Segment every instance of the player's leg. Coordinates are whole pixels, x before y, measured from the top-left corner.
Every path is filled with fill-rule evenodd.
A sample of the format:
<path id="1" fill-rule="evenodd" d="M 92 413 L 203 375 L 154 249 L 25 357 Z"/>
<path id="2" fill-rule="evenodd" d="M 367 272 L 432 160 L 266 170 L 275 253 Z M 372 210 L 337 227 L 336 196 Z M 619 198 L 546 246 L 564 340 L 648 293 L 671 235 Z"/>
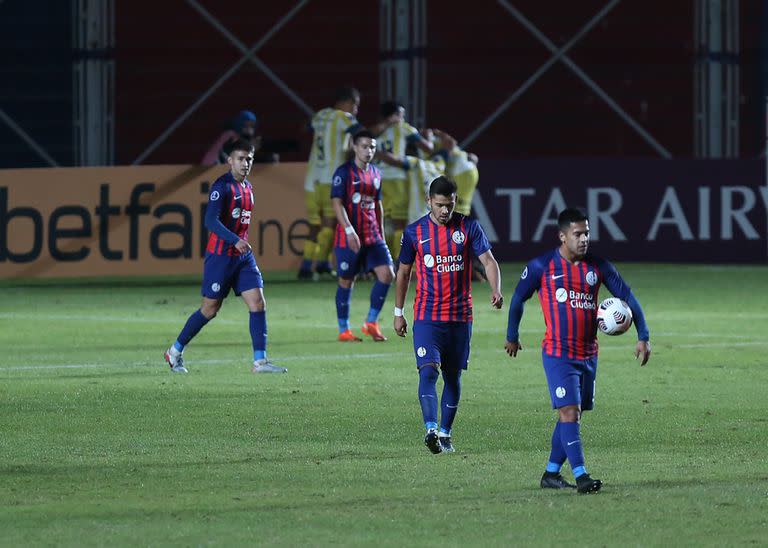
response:
<path id="1" fill-rule="evenodd" d="M 256 264 L 253 254 L 249 254 L 240 258 L 240 267 L 234 284 L 235 294 L 241 296 L 249 311 L 249 331 L 252 343 L 254 362 L 252 373 L 282 373 L 287 372 L 287 368 L 276 366 L 267 359 L 267 332 L 266 305 L 263 290 L 263 278 Z"/>
<path id="2" fill-rule="evenodd" d="M 392 231 L 391 240 L 388 244 L 393 257 L 397 260 L 400 254 L 401 242 L 404 230 L 407 224 L 409 203 L 408 183 L 406 179 L 392 181 L 393 196 L 392 196 L 389 214 L 391 219 Z"/>
<path id="3" fill-rule="evenodd" d="M 418 395 L 426 432 L 424 439 L 424 443 L 431 452 L 437 454 L 443 451 L 439 441 L 438 428 L 438 399 L 436 385 L 439 376 L 438 372 L 441 358 L 439 348 L 435 341 L 435 337 L 439 335 L 439 326 L 432 322 L 414 321 L 413 328 L 413 341 L 417 368 L 419 375 Z"/>
<path id="4" fill-rule="evenodd" d="M 594 405 L 594 393 L 596 380 L 597 356 L 584 360 L 579 360 L 577 368 L 580 372 L 580 399 L 579 412 L 575 421 L 565 426 L 574 430 L 569 434 L 561 435 L 561 441 L 567 437 L 579 439 L 579 443 L 573 443 L 572 447 L 578 447 L 579 456 L 584 463 L 580 429 L 580 419 L 583 411 L 592 410 Z M 602 480 L 594 479 L 588 474 L 584 465 L 578 470 L 572 464 L 572 468 L 576 477 L 577 488 L 580 493 L 590 493 L 599 491 L 602 486 Z M 572 454 L 568 452 L 570 448 L 568 444 L 573 442 L 563 441 L 570 463 Z"/>
<path id="5" fill-rule="evenodd" d="M 182 354 L 185 348 L 189 343 L 200 331 L 218 312 L 224 299 L 230 291 L 232 274 L 236 264 L 232 257 L 211 254 L 207 254 L 204 260 L 203 280 L 201 286 L 202 301 L 201 307 L 190 316 L 181 331 L 175 342 L 165 353 L 165 360 L 169 365 L 172 371 L 186 373 L 187 369 L 183 364 L 183 358 Z"/>
<path id="6" fill-rule="evenodd" d="M 365 322 L 362 328 L 362 332 L 370 337 L 375 341 L 386 341 L 387 339 L 383 334 L 378 323 L 378 319 L 394 277 L 392 258 L 386 245 L 382 242 L 371 246 L 366 246 L 365 253 L 365 271 L 373 270 L 376 277 L 370 293 L 370 308 Z"/>
<path id="7" fill-rule="evenodd" d="M 318 183 L 316 189 L 321 219 L 321 224 L 317 239 L 317 244 L 314 258 L 315 262 L 315 271 L 319 274 L 335 275 L 328 260 L 333 247 L 334 231 L 337 222 L 332 208 L 331 199 L 331 185 L 324 183 Z"/>
<path id="8" fill-rule="evenodd" d="M 312 268 L 317 245 L 317 237 L 319 233 L 321 220 L 320 213 L 320 207 L 318 203 L 314 182 L 312 185 L 305 185 L 305 204 L 307 211 L 307 219 L 310 225 L 310 230 L 304 245 L 303 256 L 298 276 L 299 280 L 307 280 L 312 279 Z"/>
<path id="9" fill-rule="evenodd" d="M 350 328 L 350 305 L 355 276 L 358 272 L 359 254 L 345 247 L 336 247 L 334 250 L 338 267 L 338 283 L 335 300 L 337 313 L 338 327 L 339 331 L 338 338 L 339 342 L 361 342 L 362 340 L 353 333 Z"/>
<path id="10" fill-rule="evenodd" d="M 444 385 L 441 400 L 441 413 L 439 435 L 441 445 L 446 452 L 453 452 L 452 433 L 452 426 L 458 411 L 461 394 L 461 376 L 463 371 L 467 369 L 469 360 L 472 322 L 458 322 L 451 324 L 447 324 L 447 335 L 441 343 L 445 350 L 442 354 L 442 365 L 441 369 Z"/>

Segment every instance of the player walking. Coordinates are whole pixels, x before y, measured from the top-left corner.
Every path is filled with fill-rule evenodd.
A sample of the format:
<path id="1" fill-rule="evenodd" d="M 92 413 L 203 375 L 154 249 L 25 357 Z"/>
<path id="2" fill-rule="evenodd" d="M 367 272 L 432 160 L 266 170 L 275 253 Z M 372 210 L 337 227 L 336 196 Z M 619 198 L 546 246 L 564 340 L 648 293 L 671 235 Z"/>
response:
<path id="1" fill-rule="evenodd" d="M 173 372 L 187 373 L 182 353 L 191 340 L 218 312 L 231 289 L 245 301 L 250 313 L 249 325 L 254 354 L 253 373 L 285 373 L 287 369 L 273 365 L 266 357 L 267 328 L 262 276 L 255 261 L 250 245 L 247 240 L 254 200 L 252 186 L 246 179 L 252 167 L 254 146 L 242 138 L 233 143 L 227 161 L 231 169 L 213 183 L 205 216 L 205 226 L 210 232 L 204 263 L 204 271 L 201 292 L 203 297 L 201 307 L 190 316 L 174 344 L 165 352 L 165 359 Z"/>
<path id="2" fill-rule="evenodd" d="M 650 355 L 649 332 L 641 306 L 628 286 L 611 263 L 588 254 L 589 228 L 586 215 L 577 209 L 570 208 L 562 211 L 558 218 L 560 247 L 530 261 L 523 271 L 510 304 L 505 350 L 514 358 L 522 347 L 519 338 L 519 327 L 525 303 L 537 290 L 547 328 L 542 345 L 542 359 L 551 397 L 552 407 L 558 410 L 558 419 L 552 436 L 550 457 L 540 484 L 542 488 L 577 488 L 580 493 L 597 492 L 601 487 L 603 481 L 591 478 L 586 469 L 580 434 L 580 412 L 593 409 L 598 350 L 596 313 L 600 286 L 604 284 L 614 296 L 626 302 L 632 310 L 638 335 L 635 356 L 641 358 L 641 365 L 646 365 Z M 576 487 L 563 479 L 560 470 L 567 458 L 576 481 Z"/>
<path id="3" fill-rule="evenodd" d="M 394 329 L 399 336 L 404 337 L 407 331 L 407 322 L 403 311 L 412 269 L 415 265 L 417 280 L 414 308 L 413 341 L 419 378 L 419 399 L 426 431 L 424 442 L 432 453 L 453 452 L 452 427 L 457 411 L 461 392 L 461 375 L 468 365 L 472 327 L 472 306 L 471 285 L 473 257 L 478 257 L 486 270 L 491 290 L 491 303 L 494 308 L 501 308 L 503 301 L 500 286 L 500 271 L 485 234 L 478 222 L 455 212 L 457 188 L 455 182 L 441 175 L 430 184 L 428 204 L 431 212 L 405 228 L 403 236 L 396 282 Z M 436 387 L 438 371 L 442 372 L 444 386 L 441 399 L 441 417 L 438 431 L 438 408 Z"/>

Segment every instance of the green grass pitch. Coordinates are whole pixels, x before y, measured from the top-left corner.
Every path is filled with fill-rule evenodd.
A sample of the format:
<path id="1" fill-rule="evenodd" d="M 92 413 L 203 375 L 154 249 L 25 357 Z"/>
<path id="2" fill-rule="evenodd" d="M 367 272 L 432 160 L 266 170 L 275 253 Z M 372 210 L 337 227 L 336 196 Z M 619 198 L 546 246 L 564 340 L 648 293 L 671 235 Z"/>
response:
<path id="1" fill-rule="evenodd" d="M 633 360 L 634 328 L 625 337 L 602 337 L 595 411 L 586 414 L 582 429 L 588 470 L 606 483 L 597 495 L 542 491 L 537 485 L 547 459 L 554 413 L 550 408 L 540 356 L 543 322 L 536 297 L 527 304 L 521 335 L 525 350 L 513 361 L 503 351 L 507 311 L 490 310 L 487 285 L 475 284 L 475 319 L 470 369 L 463 378 L 463 397 L 454 430 L 455 454 L 434 456 L 424 446 L 411 339 L 398 339 L 391 330 L 392 293 L 381 320 L 391 340 L 385 343 L 337 344 L 333 282 L 298 284 L 285 275 L 266 275 L 270 357 L 290 369 L 287 375 L 252 375 L 246 306 L 233 296 L 185 352 L 189 375 L 171 375 L 161 356 L 199 302 L 199 286 L 193 279 L 2 284 L 3 303 L 0 307 L 0 545 L 378 545 L 382 546 L 643 545 L 768 545 L 768 266 L 625 265 L 618 266 L 643 305 L 651 328 L 653 355 L 644 369 Z M 359 283 L 353 296 L 352 319 L 358 330 L 368 306 L 369 283 Z M 521 266 L 503 267 L 503 290 L 508 303 Z"/>

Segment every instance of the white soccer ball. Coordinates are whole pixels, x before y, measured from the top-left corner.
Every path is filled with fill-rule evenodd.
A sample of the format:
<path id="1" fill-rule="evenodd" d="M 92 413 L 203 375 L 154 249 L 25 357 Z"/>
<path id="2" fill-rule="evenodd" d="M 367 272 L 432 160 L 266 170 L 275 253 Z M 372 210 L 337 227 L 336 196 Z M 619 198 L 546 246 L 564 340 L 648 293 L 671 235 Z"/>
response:
<path id="1" fill-rule="evenodd" d="M 626 332 L 632 324 L 632 312 L 627 303 L 617 298 L 607 298 L 600 303 L 597 312 L 597 321 L 599 330 L 608 335 L 620 335 Z"/>

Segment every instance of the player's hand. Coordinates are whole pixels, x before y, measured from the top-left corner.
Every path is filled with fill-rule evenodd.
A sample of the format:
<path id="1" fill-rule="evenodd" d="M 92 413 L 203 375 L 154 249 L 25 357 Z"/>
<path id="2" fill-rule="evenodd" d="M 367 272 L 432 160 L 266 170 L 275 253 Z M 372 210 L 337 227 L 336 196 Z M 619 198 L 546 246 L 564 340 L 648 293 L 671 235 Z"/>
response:
<path id="1" fill-rule="evenodd" d="M 503 304 L 503 296 L 498 292 L 494 291 L 491 295 L 491 298 L 490 298 L 492 306 L 496 309 L 498 309 L 502 308 Z"/>
<path id="2" fill-rule="evenodd" d="M 518 352 L 524 349 L 519 341 L 512 342 L 507 340 L 505 343 L 505 349 L 508 355 L 512 357 L 516 357 Z"/>
<path id="3" fill-rule="evenodd" d="M 348 240 L 349 248 L 355 253 L 359 252 L 361 247 L 360 239 L 356 232 L 351 232 L 353 233 L 348 234 Z"/>
<path id="4" fill-rule="evenodd" d="M 407 332 L 407 320 L 402 316 L 394 316 L 394 329 L 397 335 L 401 337 L 405 337 Z"/>
<path id="5" fill-rule="evenodd" d="M 635 350 L 635 359 L 641 359 L 641 366 L 645 366 L 648 361 L 651 353 L 651 346 L 649 341 L 638 341 Z"/>
<path id="6" fill-rule="evenodd" d="M 239 254 L 244 255 L 252 251 L 251 245 L 246 241 L 241 239 L 234 245 Z"/>

